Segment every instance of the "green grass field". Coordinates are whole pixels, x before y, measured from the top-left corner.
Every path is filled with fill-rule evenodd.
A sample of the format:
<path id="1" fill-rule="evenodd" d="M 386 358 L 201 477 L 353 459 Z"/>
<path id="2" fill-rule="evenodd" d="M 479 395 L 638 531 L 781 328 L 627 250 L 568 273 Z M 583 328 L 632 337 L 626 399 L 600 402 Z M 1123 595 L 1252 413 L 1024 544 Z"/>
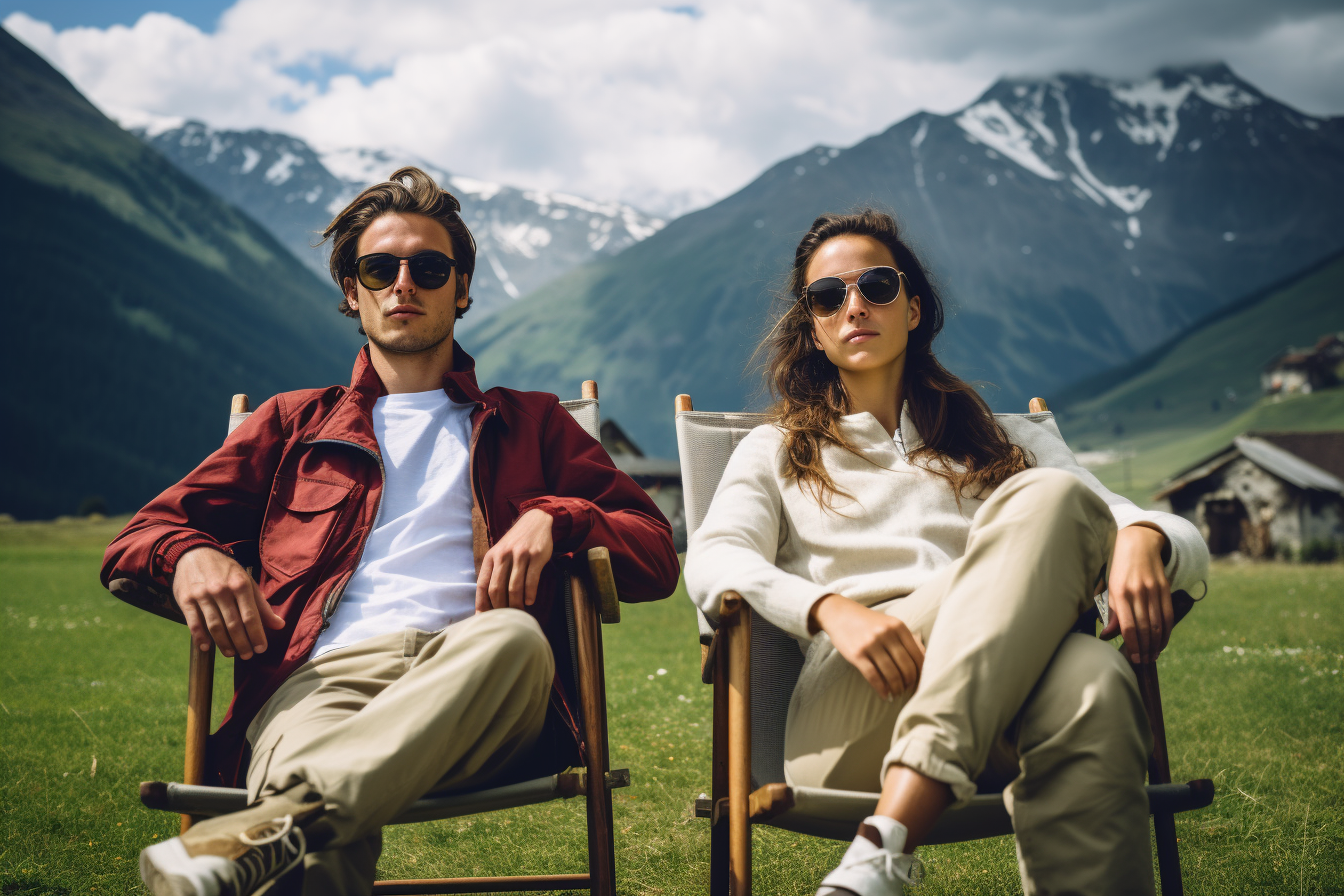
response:
<path id="1" fill-rule="evenodd" d="M 178 818 L 139 807 L 137 782 L 181 777 L 187 644 L 183 628 L 120 604 L 97 585 L 98 558 L 118 523 L 72 521 L 61 524 L 0 524 L 0 890 L 0 894 L 140 893 L 135 861 L 142 846 L 175 833 Z M 1344 893 L 1344 595 L 1344 566 L 1216 565 L 1208 598 L 1183 624 L 1161 666 L 1175 777 L 1212 777 L 1219 791 L 1213 807 L 1178 818 L 1187 893 Z M 709 785 L 710 690 L 698 682 L 698 653 L 690 605 L 676 597 L 658 604 L 627 606 L 622 624 L 605 630 L 614 763 L 632 769 L 635 786 L 615 792 L 619 889 L 625 894 L 696 894 L 706 891 L 707 823 L 692 817 L 692 800 Z M 389 877 L 582 871 L 584 864 L 582 800 L 389 830 L 380 874 Z M 929 881 L 916 892 L 934 894 L 1020 893 L 1011 838 L 924 850 Z M 808 895 L 844 849 L 842 845 L 762 827 L 755 832 L 757 892 Z"/>

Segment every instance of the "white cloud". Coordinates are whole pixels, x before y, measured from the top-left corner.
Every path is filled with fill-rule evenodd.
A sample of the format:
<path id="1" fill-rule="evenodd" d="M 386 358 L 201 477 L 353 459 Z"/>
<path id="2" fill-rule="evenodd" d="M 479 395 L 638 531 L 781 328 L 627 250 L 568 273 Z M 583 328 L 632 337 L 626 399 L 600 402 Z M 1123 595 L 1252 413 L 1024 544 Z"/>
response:
<path id="1" fill-rule="evenodd" d="M 323 148 L 357 145 L 401 148 L 463 174 L 670 210 L 715 199 L 743 185 L 768 164 L 816 143 L 848 145 L 922 108 L 948 113 L 968 102 L 1000 74 L 1086 68 L 1109 74 L 1139 74 L 1157 63 L 1225 58 L 1259 85 L 1320 112 L 1344 109 L 1344 17 L 1310 8 L 1268 16 L 1247 0 L 1226 0 L 1241 11 L 1215 27 L 1200 25 L 1201 0 L 1091 5 L 1038 0 L 1011 7 L 979 0 L 938 4 L 852 0 L 714 0 L 690 8 L 621 0 L 448 3 L 425 0 L 238 0 L 210 34 L 161 12 L 145 15 L 132 27 L 54 29 L 20 12 L 7 17 L 4 26 L 58 65 L 96 104 L 127 121 L 186 116 L 229 128 L 261 127 L 293 133 Z"/>

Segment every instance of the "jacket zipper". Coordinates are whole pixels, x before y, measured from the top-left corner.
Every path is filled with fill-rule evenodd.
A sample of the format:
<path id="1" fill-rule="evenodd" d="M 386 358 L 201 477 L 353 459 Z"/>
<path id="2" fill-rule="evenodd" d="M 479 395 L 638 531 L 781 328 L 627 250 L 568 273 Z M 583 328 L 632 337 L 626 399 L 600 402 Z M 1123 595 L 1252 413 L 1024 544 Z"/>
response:
<path id="1" fill-rule="evenodd" d="M 330 619 L 336 608 L 353 573 L 358 567 L 369 536 L 377 526 L 380 517 L 382 492 L 386 487 L 386 479 L 385 468 L 380 455 L 364 446 L 350 441 L 331 439 L 314 439 L 307 444 L 319 444 L 324 443 L 346 445 L 364 452 L 374 458 L 378 465 L 383 486 L 377 499 L 375 507 L 375 515 L 372 523 L 366 530 L 360 541 L 354 563 L 350 569 L 324 600 L 321 612 L 322 622 L 319 628 L 319 635 L 329 627 Z"/>
<path id="2" fill-rule="evenodd" d="M 475 465 L 476 451 L 480 435 L 488 418 L 495 413 L 494 408 L 486 408 L 478 425 L 474 427 L 469 447 L 469 478 L 473 492 L 473 498 L 480 509 L 486 532 L 487 545 L 493 546 L 493 539 L 489 522 L 488 509 L 486 503 L 481 498 L 475 473 Z"/>

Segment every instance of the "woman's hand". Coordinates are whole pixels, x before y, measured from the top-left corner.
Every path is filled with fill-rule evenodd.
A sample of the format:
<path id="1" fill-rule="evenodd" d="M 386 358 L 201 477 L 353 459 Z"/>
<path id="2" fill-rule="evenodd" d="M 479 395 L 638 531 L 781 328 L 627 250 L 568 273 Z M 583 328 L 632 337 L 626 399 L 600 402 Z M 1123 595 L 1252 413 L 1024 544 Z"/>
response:
<path id="1" fill-rule="evenodd" d="M 1105 639 L 1113 638 L 1118 632 L 1124 639 L 1123 651 L 1134 663 L 1155 661 L 1168 642 L 1174 623 L 1174 615 L 1169 584 L 1166 577 L 1163 555 L 1167 548 L 1167 539 L 1161 531 L 1145 526 L 1136 525 L 1123 528 L 1118 533 L 1108 582 L 1110 611 L 1108 622 L 1100 636 Z"/>
<path id="2" fill-rule="evenodd" d="M 916 687 L 924 659 L 924 647 L 920 639 L 901 620 L 867 608 L 838 594 L 828 594 L 814 604 L 809 615 L 809 629 L 825 631 L 840 654 L 859 671 L 878 694 L 886 699 Z"/>
<path id="3" fill-rule="evenodd" d="M 543 510 L 535 508 L 523 514 L 500 540 L 484 556 L 478 578 L 475 605 L 477 613 L 505 607 L 521 609 L 534 603 L 542 570 L 553 554 L 552 528 L 553 518 Z"/>

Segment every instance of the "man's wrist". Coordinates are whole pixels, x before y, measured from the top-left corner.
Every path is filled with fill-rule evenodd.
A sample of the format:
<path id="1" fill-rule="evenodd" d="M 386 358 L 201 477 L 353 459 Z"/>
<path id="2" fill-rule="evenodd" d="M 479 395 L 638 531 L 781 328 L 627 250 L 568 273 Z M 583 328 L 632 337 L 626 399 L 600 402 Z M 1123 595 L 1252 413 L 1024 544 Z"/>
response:
<path id="1" fill-rule="evenodd" d="M 158 552 L 158 572 L 170 582 L 178 565 L 186 554 L 198 548 L 209 548 L 230 557 L 234 556 L 231 550 L 203 533 L 192 533 L 168 543 Z"/>
<path id="2" fill-rule="evenodd" d="M 552 541 L 556 550 L 560 550 L 560 544 L 572 534 L 573 522 L 570 512 L 564 505 L 548 497 L 537 497 L 524 502 L 519 507 L 519 515 L 520 519 L 532 510 L 541 511 L 551 517 L 551 531 Z"/>

